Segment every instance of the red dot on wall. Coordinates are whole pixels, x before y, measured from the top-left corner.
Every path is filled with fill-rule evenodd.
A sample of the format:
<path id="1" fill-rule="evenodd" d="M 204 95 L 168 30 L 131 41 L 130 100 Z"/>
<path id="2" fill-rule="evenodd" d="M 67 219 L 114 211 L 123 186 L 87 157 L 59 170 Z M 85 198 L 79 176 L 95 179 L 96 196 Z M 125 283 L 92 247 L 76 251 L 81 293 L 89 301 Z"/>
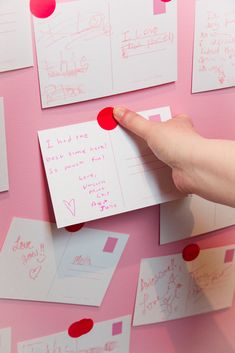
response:
<path id="1" fill-rule="evenodd" d="M 97 117 L 97 121 L 101 128 L 105 129 L 106 130 L 111 130 L 115 128 L 118 124 L 117 122 L 114 118 L 113 113 L 113 107 L 107 107 L 100 111 Z"/>
<path id="2" fill-rule="evenodd" d="M 73 338 L 77 338 L 90 332 L 92 329 L 94 325 L 94 323 L 92 319 L 83 319 L 81 320 L 73 323 L 68 329 L 68 335 Z"/>
<path id="3" fill-rule="evenodd" d="M 182 256 L 185 261 L 192 261 L 197 258 L 200 252 L 200 247 L 196 244 L 189 244 L 191 245 L 187 245 L 183 250 Z"/>
<path id="4" fill-rule="evenodd" d="M 81 224 L 77 224 L 65 227 L 65 229 L 69 232 L 76 232 L 80 230 L 84 227 L 85 223 L 79 223 Z"/>
<path id="5" fill-rule="evenodd" d="M 172 0 L 160 0 L 163 2 L 170 2 Z"/>
<path id="6" fill-rule="evenodd" d="M 46 18 L 53 14 L 54 10 L 55 12 L 56 4 L 56 0 L 30 0 L 30 10 L 32 14 L 36 17 L 41 18 Z"/>

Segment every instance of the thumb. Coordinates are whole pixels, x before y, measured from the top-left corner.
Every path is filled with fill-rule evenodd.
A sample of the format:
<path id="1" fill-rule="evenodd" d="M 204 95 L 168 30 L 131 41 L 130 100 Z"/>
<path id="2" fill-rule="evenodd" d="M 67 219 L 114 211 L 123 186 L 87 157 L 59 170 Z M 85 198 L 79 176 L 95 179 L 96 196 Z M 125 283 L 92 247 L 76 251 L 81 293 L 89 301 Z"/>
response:
<path id="1" fill-rule="evenodd" d="M 121 125 L 140 137 L 146 140 L 149 135 L 152 128 L 152 123 L 133 111 L 131 111 L 124 107 L 116 106 L 113 111 L 114 117 Z"/>

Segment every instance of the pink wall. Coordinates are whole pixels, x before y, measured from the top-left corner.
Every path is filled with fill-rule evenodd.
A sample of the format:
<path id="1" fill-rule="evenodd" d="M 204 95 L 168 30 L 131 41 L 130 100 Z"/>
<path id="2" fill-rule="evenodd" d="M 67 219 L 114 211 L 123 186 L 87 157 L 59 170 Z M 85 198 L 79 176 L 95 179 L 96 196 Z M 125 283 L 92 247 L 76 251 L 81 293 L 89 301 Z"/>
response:
<path id="1" fill-rule="evenodd" d="M 179 24 L 179 75 L 177 83 L 136 92 L 42 111 L 40 105 L 40 101 L 37 68 L 33 68 L 0 74 L 0 96 L 5 97 L 5 105 L 10 184 L 10 192 L 0 194 L 0 247 L 3 242 L 11 220 L 13 216 L 53 221 L 54 219 L 38 145 L 37 136 L 38 130 L 95 119 L 100 109 L 106 106 L 121 104 L 138 111 L 166 105 L 170 105 L 174 114 L 184 112 L 191 115 L 197 129 L 204 135 L 210 137 L 235 139 L 235 88 L 193 95 L 190 93 L 191 87 L 192 52 L 193 48 L 194 0 L 179 0 L 178 20 Z M 145 209 L 89 223 L 87 226 L 131 234 L 130 238 L 118 268 L 114 276 L 102 306 L 98 309 L 82 306 L 0 300 L 0 327 L 13 326 L 13 353 L 16 353 L 16 342 L 49 334 L 67 329 L 69 324 L 84 317 L 91 317 L 97 322 L 123 315 L 129 314 L 133 311 L 140 259 L 178 252 L 191 241 L 182 241 L 172 245 L 159 246 L 159 206 Z M 235 339 L 234 335 L 235 319 L 235 305 L 231 309 L 205 315 L 132 329 L 130 353 L 202 353 L 206 352 L 221 353 L 235 353 Z M 196 238 L 199 245 L 204 248 L 229 244 L 234 242 L 234 226 L 227 229 Z"/>

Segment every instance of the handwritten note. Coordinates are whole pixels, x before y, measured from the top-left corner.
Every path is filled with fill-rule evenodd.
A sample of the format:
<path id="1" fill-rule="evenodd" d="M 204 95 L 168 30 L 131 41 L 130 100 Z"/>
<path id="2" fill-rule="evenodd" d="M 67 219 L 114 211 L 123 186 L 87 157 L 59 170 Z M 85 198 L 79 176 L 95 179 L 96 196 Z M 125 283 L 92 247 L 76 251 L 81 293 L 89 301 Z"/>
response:
<path id="1" fill-rule="evenodd" d="M 193 79 L 192 89 L 193 93 L 235 86 L 235 81 L 235 5 L 234 1 L 228 0 L 218 1 L 220 0 L 196 0 L 196 12 L 195 33 L 194 52 Z"/>
<path id="2" fill-rule="evenodd" d="M 126 244 L 128 235 L 94 229 L 84 228 L 77 233 L 69 233 L 65 230 L 58 230 L 54 224 L 40 221 L 14 218 L 11 225 L 0 256 L 0 298 L 56 302 L 96 306 L 100 306 Z"/>
<path id="3" fill-rule="evenodd" d="M 91 331 L 87 334 L 76 339 L 69 337 L 67 331 L 43 337 L 18 343 L 18 353 L 27 353 L 50 352 L 71 352 L 82 353 L 95 352 L 103 353 L 107 352 L 120 353 L 129 353 L 130 332 L 131 320 L 131 316 L 124 316 L 107 321 L 96 323 Z"/>
<path id="4" fill-rule="evenodd" d="M 7 328 L 0 329 L 0 353 L 11 353 L 11 328 L 9 327 Z"/>
<path id="5" fill-rule="evenodd" d="M 171 175 L 171 171 L 168 167 L 158 160 L 144 142 L 140 139 L 130 135 L 119 126 L 110 131 L 104 130 L 98 125 L 97 121 L 90 122 L 38 132 L 42 154 L 57 224 L 59 228 L 65 226 L 145 207 L 178 198 L 182 195 L 174 187 Z M 172 116 L 168 107 L 146 111 L 141 113 L 146 118 L 160 114 L 162 120 L 167 120 Z"/>
<path id="6" fill-rule="evenodd" d="M 4 115 L 4 111 L 3 98 L 0 97 L 0 192 L 5 191 L 7 191 L 9 188 L 8 174 L 7 159 L 6 143 L 5 128 Z"/>
<path id="7" fill-rule="evenodd" d="M 30 17 L 29 4 L 29 0 L 0 0 L 0 72 L 18 69 L 33 66 L 32 41 Z"/>
<path id="8" fill-rule="evenodd" d="M 232 305 L 235 282 L 234 270 L 235 248 L 230 246 L 205 250 L 202 250 L 197 258 L 190 262 L 185 262 L 181 254 L 166 256 L 157 258 L 143 259 L 141 262 L 134 316 L 134 325 L 136 326 L 176 319 L 226 308 Z"/>
<path id="9" fill-rule="evenodd" d="M 227 227 L 235 224 L 235 209 L 230 207 L 211 202 L 195 195 L 191 195 L 183 199 L 170 202 L 160 205 L 160 243 L 163 244 L 210 232 L 219 229 Z"/>
<path id="10" fill-rule="evenodd" d="M 177 0 L 172 0 L 167 6 L 166 12 L 160 16 L 153 15 L 153 0 L 145 0 L 144 5 L 141 0 L 101 0 L 97 2 L 90 0 L 80 0 L 58 4 L 54 14 L 45 20 L 34 19 L 38 64 L 41 92 L 42 108 L 72 103 L 139 89 L 175 81 L 177 77 L 177 47 L 176 26 Z M 135 16 L 129 16 L 134 10 Z"/>

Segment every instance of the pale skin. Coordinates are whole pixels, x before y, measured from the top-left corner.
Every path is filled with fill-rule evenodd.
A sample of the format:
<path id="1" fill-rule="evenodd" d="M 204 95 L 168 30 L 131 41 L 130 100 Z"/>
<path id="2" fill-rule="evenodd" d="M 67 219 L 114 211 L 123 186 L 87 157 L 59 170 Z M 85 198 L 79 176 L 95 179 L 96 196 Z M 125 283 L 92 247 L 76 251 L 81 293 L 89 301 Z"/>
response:
<path id="1" fill-rule="evenodd" d="M 235 141 L 225 140 L 208 139 L 203 137 L 197 133 L 193 126 L 192 120 L 186 115 L 179 115 L 166 122 L 160 122 L 148 121 L 136 113 L 124 107 L 114 107 L 114 117 L 122 126 L 144 139 L 155 155 L 172 169 L 172 176 L 176 187 L 185 194 L 196 194 L 208 200 L 234 207 L 235 207 Z"/>

